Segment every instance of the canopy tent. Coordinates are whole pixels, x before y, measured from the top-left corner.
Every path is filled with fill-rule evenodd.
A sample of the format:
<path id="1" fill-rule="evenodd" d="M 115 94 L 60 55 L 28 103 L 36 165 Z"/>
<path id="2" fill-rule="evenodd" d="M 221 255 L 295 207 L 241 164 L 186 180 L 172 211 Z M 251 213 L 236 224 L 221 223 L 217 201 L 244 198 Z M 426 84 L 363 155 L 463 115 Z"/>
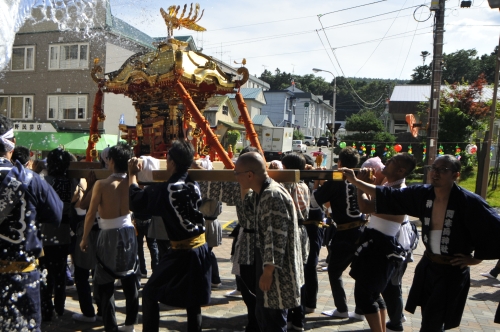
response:
<path id="1" fill-rule="evenodd" d="M 89 136 L 87 135 L 64 144 L 64 149 L 70 152 L 75 153 L 85 153 L 88 145 Z M 118 141 L 118 135 L 106 134 L 102 134 L 98 142 L 95 147 L 97 151 L 101 151 L 105 148 L 109 146 L 110 147 L 116 145 Z"/>
<path id="2" fill-rule="evenodd" d="M 71 141 L 81 139 L 86 133 L 78 133 L 56 132 L 39 132 L 19 131 L 15 131 L 14 133 L 16 140 L 16 145 L 23 146 L 28 148 L 33 151 L 50 151 L 59 147 L 63 146 Z M 88 138 L 88 134 L 86 137 Z M 116 137 L 115 140 L 116 143 Z"/>

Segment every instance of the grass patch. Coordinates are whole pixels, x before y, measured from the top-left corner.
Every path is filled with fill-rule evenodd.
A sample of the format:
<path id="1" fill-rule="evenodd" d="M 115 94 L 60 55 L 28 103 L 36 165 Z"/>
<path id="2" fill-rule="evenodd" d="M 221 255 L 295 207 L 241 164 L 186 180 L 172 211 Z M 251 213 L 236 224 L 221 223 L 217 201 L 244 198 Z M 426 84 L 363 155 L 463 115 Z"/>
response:
<path id="1" fill-rule="evenodd" d="M 495 207 L 500 207 L 500 183 L 496 190 L 492 190 L 490 185 L 488 188 L 486 200 L 490 206 Z M 472 176 L 471 176 L 464 180 L 457 183 L 462 187 L 472 192 L 475 192 L 476 180 L 477 173 L 475 168 Z M 411 179 L 406 181 L 407 185 L 414 184 L 422 184 L 422 179 Z"/>

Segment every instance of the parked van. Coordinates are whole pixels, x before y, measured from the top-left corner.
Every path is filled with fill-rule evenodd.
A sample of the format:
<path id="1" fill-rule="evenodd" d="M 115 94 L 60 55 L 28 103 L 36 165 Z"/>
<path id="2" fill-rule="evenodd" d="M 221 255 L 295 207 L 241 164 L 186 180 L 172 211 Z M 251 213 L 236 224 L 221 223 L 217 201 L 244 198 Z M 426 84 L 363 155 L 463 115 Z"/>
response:
<path id="1" fill-rule="evenodd" d="M 304 138 L 303 143 L 307 145 L 308 146 L 315 146 L 316 142 L 315 143 L 315 138 L 313 136 L 309 136 L 305 135 Z"/>

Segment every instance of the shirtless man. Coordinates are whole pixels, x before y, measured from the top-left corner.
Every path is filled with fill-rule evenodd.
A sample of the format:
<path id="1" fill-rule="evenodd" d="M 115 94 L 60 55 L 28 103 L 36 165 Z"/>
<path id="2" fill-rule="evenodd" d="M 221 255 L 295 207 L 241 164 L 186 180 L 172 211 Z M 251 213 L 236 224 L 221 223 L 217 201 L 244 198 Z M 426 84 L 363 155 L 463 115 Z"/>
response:
<path id="1" fill-rule="evenodd" d="M 357 307 L 363 311 L 372 331 L 385 331 L 386 301 L 391 305 L 390 310 L 399 305 L 398 319 L 395 317 L 391 318 L 392 324 L 398 324 L 397 331 L 403 331 L 400 321 L 402 316 L 402 303 L 397 303 L 398 299 L 403 300 L 400 296 L 395 299 L 382 297 L 380 295 L 384 290 L 396 265 L 394 261 L 388 259 L 385 252 L 377 250 L 377 246 L 383 243 L 388 247 L 396 245 L 395 238 L 399 232 L 403 222 L 409 220 L 407 215 L 372 214 L 368 225 L 359 243 L 372 243 L 357 252 L 357 256 L 352 265 L 351 275 L 356 279 L 355 290 L 354 294 Z M 407 153 L 399 153 L 388 160 L 378 176 L 387 179 L 383 186 L 399 189 L 406 187 L 405 177 L 412 172 L 416 165 L 415 157 Z M 372 199 L 358 187 L 358 203 L 361 211 L 365 213 L 365 208 L 369 207 Z"/>
<path id="2" fill-rule="evenodd" d="M 470 285 L 470 265 L 478 264 L 481 259 L 498 259 L 500 255 L 500 216 L 481 197 L 458 186 L 455 182 L 460 175 L 461 163 L 454 156 L 445 155 L 436 159 L 430 170 L 431 185 L 415 185 L 402 189 L 397 189 L 372 185 L 357 179 L 352 170 L 342 169 L 343 173 L 350 182 L 374 198 L 364 212 L 419 216 L 422 223 L 422 239 L 426 249 L 424 255 L 416 267 L 413 282 L 405 309 L 413 314 L 417 306 L 421 306 L 422 316 L 421 331 L 431 332 L 459 327 Z"/>
<path id="3" fill-rule="evenodd" d="M 87 251 L 89 237 L 97 212 L 99 212 L 98 224 L 101 230 L 97 242 L 96 254 L 98 263 L 95 272 L 94 279 L 98 286 L 98 290 L 103 316 L 105 331 L 134 331 L 134 325 L 137 321 L 139 303 L 138 294 L 139 281 L 138 276 L 137 242 L 134 227 L 132 223 L 129 208 L 128 180 L 127 176 L 128 160 L 133 157 L 131 148 L 125 144 L 119 144 L 109 149 L 108 160 L 108 168 L 115 172 L 107 178 L 96 182 L 93 188 L 91 202 L 86 215 L 83 235 L 80 247 L 83 252 Z M 126 300 L 126 315 L 125 326 L 117 327 L 114 299 L 114 279 L 121 279 Z"/>

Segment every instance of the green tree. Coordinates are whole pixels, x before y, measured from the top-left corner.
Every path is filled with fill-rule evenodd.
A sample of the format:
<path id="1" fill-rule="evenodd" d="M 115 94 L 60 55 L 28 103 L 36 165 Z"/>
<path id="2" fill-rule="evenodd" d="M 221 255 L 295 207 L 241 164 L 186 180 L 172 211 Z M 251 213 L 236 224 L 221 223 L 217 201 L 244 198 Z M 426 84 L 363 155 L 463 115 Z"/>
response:
<path id="1" fill-rule="evenodd" d="M 304 140 L 304 135 L 301 131 L 297 130 L 294 130 L 293 133 L 293 140 Z"/>
<path id="2" fill-rule="evenodd" d="M 477 79 L 477 78 L 481 73 L 485 73 L 485 79 L 489 82 L 493 82 L 494 79 L 495 63 L 497 48 L 490 54 L 485 54 L 479 57 L 475 49 L 461 50 L 448 54 L 443 54 L 443 67 L 442 80 L 451 83 L 466 81 L 471 82 Z M 412 79 L 409 84 L 430 84 L 431 80 L 433 63 L 432 62 L 428 65 L 424 64 L 413 69 Z"/>
<path id="3" fill-rule="evenodd" d="M 487 84 L 483 74 L 470 85 L 464 82 L 460 84 L 457 83 L 449 85 L 441 91 L 438 138 L 440 142 L 467 142 L 472 134 L 476 131 L 481 130 L 485 124 L 483 120 L 487 117 L 490 108 L 482 99 L 483 88 Z"/>
<path id="4" fill-rule="evenodd" d="M 384 126 L 381 120 L 380 121 L 374 111 L 365 111 L 357 114 L 354 114 L 346 119 L 346 123 L 345 128 L 349 131 L 354 131 L 362 133 L 375 132 L 380 132 L 384 130 Z"/>
<path id="5" fill-rule="evenodd" d="M 228 149 L 229 145 L 231 145 L 234 151 L 236 144 L 240 137 L 240 132 L 236 130 L 228 130 L 226 134 L 227 139 L 227 143 L 226 150 Z"/>

